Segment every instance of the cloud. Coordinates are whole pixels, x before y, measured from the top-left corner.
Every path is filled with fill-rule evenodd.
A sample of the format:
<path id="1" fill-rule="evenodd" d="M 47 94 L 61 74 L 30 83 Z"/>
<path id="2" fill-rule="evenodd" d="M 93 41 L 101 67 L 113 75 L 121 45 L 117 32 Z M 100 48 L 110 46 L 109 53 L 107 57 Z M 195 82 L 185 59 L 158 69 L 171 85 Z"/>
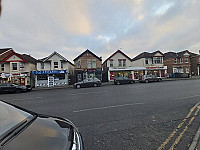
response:
<path id="1" fill-rule="evenodd" d="M 164 52 L 170 50 L 178 51 L 188 49 L 197 54 L 200 46 L 199 40 L 200 30 L 198 30 L 200 25 L 200 1 L 196 0 L 185 0 L 181 1 L 167 0 L 150 0 L 146 1 L 142 0 L 109 0 L 105 1 L 89 0 L 61 0 L 57 1 L 53 0 L 28 0 L 30 1 L 22 0 L 15 1 L 11 0 L 7 0 L 3 2 L 2 15 L 0 21 L 0 47 L 13 47 L 17 52 L 32 54 L 34 57 L 39 58 L 46 57 L 55 50 L 59 52 L 71 61 L 82 52 L 88 48 L 98 55 L 106 59 L 110 55 L 121 47 L 125 53 L 132 57 L 144 51 L 153 51 L 159 49 Z"/>

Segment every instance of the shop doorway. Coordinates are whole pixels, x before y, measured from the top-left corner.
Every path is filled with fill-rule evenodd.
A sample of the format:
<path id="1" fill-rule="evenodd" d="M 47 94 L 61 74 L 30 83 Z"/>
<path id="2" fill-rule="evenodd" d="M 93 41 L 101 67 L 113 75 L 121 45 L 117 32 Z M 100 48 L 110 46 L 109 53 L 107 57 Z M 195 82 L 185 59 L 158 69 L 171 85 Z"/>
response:
<path id="1" fill-rule="evenodd" d="M 54 86 L 54 77 L 53 76 L 49 76 L 48 79 L 48 87 L 50 87 Z"/>

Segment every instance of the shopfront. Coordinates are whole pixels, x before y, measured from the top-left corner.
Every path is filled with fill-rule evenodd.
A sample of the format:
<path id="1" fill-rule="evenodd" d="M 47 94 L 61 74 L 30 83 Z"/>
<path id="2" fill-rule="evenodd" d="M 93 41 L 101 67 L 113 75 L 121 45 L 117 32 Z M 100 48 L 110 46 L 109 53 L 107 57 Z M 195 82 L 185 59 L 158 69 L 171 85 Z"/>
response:
<path id="1" fill-rule="evenodd" d="M 46 87 L 61 86 L 68 85 L 68 75 L 66 74 L 66 70 L 48 70 L 46 71 L 32 71 L 31 74 L 34 75 L 35 75 L 35 86 L 38 87 Z"/>
<path id="2" fill-rule="evenodd" d="M 151 75 L 149 74 L 155 75 L 155 76 L 164 78 L 166 76 L 167 72 L 167 66 L 164 66 L 160 67 L 146 67 L 146 73 L 144 74 Z"/>
<path id="3" fill-rule="evenodd" d="M 80 70 L 75 70 L 76 80 L 78 82 L 79 82 L 87 78 L 94 78 L 95 77 L 99 79 L 100 80 L 102 80 L 102 70 L 100 69 L 85 69 L 84 71 Z"/>
<path id="4" fill-rule="evenodd" d="M 24 74 L 20 73 L 1 73 L 0 76 L 0 83 L 13 83 L 26 85 L 31 83 L 29 83 L 30 81 L 30 77 L 28 77 L 28 73 L 22 73 Z"/>
<path id="5" fill-rule="evenodd" d="M 151 74 L 156 76 L 158 77 L 162 77 L 164 78 L 167 73 L 167 66 L 162 66 L 164 67 L 132 67 L 122 68 L 118 68 L 110 67 L 108 71 L 108 80 L 110 81 L 114 81 L 114 78 L 119 77 L 126 77 L 137 80 L 138 78 L 139 80 L 139 76 L 146 75 L 146 74 L 149 75 Z"/>

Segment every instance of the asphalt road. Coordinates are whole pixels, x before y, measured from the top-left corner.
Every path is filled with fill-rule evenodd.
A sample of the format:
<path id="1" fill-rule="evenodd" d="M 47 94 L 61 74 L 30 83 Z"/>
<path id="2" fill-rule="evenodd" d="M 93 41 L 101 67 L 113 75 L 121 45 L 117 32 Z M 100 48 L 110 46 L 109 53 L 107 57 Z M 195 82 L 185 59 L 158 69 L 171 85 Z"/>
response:
<path id="1" fill-rule="evenodd" d="M 0 95 L 0 99 L 39 113 L 46 114 L 68 118 L 78 127 L 83 136 L 86 150 L 142 150 L 167 149 L 172 148 L 180 150 L 188 149 L 197 130 L 200 124 L 199 108 L 200 96 L 200 79 L 196 80 L 167 81 L 154 83 L 139 83 L 127 85 L 110 85 L 94 88 L 87 88 L 77 89 L 69 88 L 49 90 L 33 91 L 28 93 L 14 94 L 4 94 Z"/>

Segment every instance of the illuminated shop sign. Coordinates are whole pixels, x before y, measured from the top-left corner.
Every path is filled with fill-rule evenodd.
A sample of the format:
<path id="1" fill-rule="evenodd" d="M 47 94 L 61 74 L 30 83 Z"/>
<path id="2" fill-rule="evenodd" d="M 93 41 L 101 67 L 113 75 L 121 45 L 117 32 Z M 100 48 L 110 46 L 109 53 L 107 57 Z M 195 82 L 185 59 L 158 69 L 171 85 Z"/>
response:
<path id="1" fill-rule="evenodd" d="M 44 71 L 31 71 L 31 74 L 59 74 L 64 73 L 65 75 L 66 71 L 67 70 L 48 70 Z"/>

